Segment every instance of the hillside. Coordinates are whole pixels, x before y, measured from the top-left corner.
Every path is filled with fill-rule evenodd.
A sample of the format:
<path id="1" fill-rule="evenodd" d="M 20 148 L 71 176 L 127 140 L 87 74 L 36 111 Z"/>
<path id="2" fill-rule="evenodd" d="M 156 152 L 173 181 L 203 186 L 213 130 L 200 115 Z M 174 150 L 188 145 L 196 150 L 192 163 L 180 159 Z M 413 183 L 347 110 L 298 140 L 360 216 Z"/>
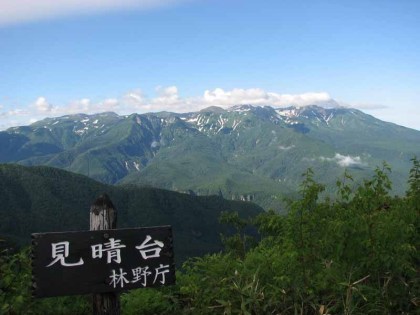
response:
<path id="1" fill-rule="evenodd" d="M 46 119 L 29 126 L 12 128 L 0 133 L 0 145 L 4 148 L 0 153 L 0 162 L 12 162 L 27 165 L 48 165 L 86 175 L 101 182 L 111 184 L 131 184 L 156 187 L 201 195 L 219 194 L 228 199 L 252 200 L 267 208 L 273 207 L 281 210 L 281 198 L 293 194 L 301 181 L 301 174 L 309 167 L 314 169 L 318 180 L 327 184 L 330 191 L 335 189 L 335 180 L 348 168 L 356 179 L 371 176 L 375 167 L 386 161 L 392 166 L 391 178 L 394 184 L 394 193 L 403 193 L 406 187 L 404 180 L 408 173 L 411 157 L 420 155 L 420 132 L 393 124 L 381 121 L 356 109 L 342 108 L 326 108 L 318 106 L 294 107 L 277 109 L 269 106 L 258 106 L 242 105 L 226 109 L 211 107 L 198 112 L 179 114 L 166 112 L 150 114 L 119 116 L 113 113 L 105 113 L 93 115 L 77 115 Z"/>
<path id="2" fill-rule="evenodd" d="M 92 203 L 100 194 L 107 193 L 118 210 L 118 228 L 164 225 L 173 225 L 175 253 L 177 261 L 181 261 L 186 258 L 220 250 L 221 246 L 219 234 L 226 230 L 217 222 L 221 211 L 237 211 L 245 217 L 260 213 L 262 209 L 251 203 L 228 201 L 216 196 L 198 197 L 152 188 L 140 188 L 132 186 L 116 187 L 99 183 L 86 177 L 50 167 L 27 167 L 16 165 L 4 165 L 0 166 L 0 216 L 0 238 L 5 238 L 21 244 L 28 244 L 30 240 L 30 233 L 37 232 L 83 230 L 89 230 L 89 210 Z"/>

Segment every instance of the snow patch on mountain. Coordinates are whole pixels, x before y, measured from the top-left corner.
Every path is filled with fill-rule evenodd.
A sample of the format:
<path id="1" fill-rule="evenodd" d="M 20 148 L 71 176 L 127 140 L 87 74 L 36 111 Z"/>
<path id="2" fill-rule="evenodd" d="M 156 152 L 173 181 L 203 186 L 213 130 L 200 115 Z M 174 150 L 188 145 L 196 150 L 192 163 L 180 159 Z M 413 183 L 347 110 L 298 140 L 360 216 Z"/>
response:
<path id="1" fill-rule="evenodd" d="M 293 108 L 277 109 L 275 111 L 280 117 L 281 118 L 285 117 L 289 118 L 296 117 L 297 115 L 297 108 L 291 107 Z"/>
<path id="2" fill-rule="evenodd" d="M 293 124 L 301 118 L 308 119 L 313 121 L 317 123 L 324 123 L 327 125 L 329 125 L 332 119 L 337 116 L 337 112 L 341 109 L 339 108 L 329 108 L 321 107 L 317 105 L 309 105 L 311 106 L 299 107 L 279 108 L 275 110 L 278 117 L 288 124 Z"/>
<path id="3" fill-rule="evenodd" d="M 89 129 L 88 127 L 84 127 L 80 129 L 74 129 L 74 133 L 75 133 L 81 136 L 86 133 Z"/>
<path id="4" fill-rule="evenodd" d="M 228 111 L 237 112 L 246 112 L 250 111 L 255 108 L 254 106 L 250 105 L 236 105 L 227 109 Z"/>
<path id="5" fill-rule="evenodd" d="M 236 118 L 233 123 L 232 129 L 235 130 L 236 130 L 236 128 L 240 125 L 241 121 L 237 121 Z"/>
<path id="6" fill-rule="evenodd" d="M 194 123 L 194 124 L 198 122 L 199 118 L 199 116 L 195 117 L 191 117 L 191 118 L 182 117 L 181 119 L 185 120 L 188 123 Z"/>
<path id="7" fill-rule="evenodd" d="M 334 114 L 331 112 L 328 117 L 325 118 L 325 121 L 328 126 L 330 120 L 334 117 Z"/>
<path id="8" fill-rule="evenodd" d="M 287 151 L 291 149 L 295 148 L 295 145 L 285 146 L 281 145 L 280 144 L 278 148 L 281 150 L 286 151 Z"/>

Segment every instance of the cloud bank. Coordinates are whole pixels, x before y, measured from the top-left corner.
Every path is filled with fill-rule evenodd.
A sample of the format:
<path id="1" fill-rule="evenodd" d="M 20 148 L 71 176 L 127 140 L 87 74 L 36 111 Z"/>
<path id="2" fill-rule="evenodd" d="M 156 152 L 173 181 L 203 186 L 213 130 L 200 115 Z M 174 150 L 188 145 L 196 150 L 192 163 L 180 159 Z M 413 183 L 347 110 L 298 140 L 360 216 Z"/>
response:
<path id="1" fill-rule="evenodd" d="M 230 91 L 225 91 L 219 87 L 211 91 L 209 90 L 205 90 L 202 101 L 210 105 L 220 105 L 245 104 L 261 105 L 268 104 L 280 107 L 290 105 L 303 106 L 331 100 L 331 98 L 327 92 L 313 92 L 295 95 L 289 94 L 280 94 L 272 92 L 267 92 L 260 88 L 242 89 L 234 89 Z"/>
<path id="2" fill-rule="evenodd" d="M 39 20 L 72 15 L 91 14 L 117 10 L 124 10 L 131 9 L 144 10 L 162 7 L 176 4 L 187 0 L 99 0 L 12 0 L 0 0 L 0 25 L 6 25 L 22 23 Z"/>
<path id="3" fill-rule="evenodd" d="M 238 88 L 226 91 L 222 88 L 218 88 L 211 90 L 205 90 L 202 96 L 194 97 L 182 97 L 179 92 L 177 86 L 170 86 L 168 87 L 156 87 L 157 96 L 154 98 L 148 98 L 139 90 L 131 91 L 124 96 L 123 100 L 131 105 L 135 109 L 143 111 L 160 111 L 165 110 L 179 112 L 185 112 L 198 110 L 210 106 L 219 106 L 225 108 L 235 105 L 241 104 L 260 105 L 269 105 L 277 107 L 294 106 L 303 106 L 315 104 L 320 104 L 333 100 L 327 92 L 312 92 L 300 94 L 281 94 L 273 92 L 268 92 L 259 88 L 242 89 Z"/>

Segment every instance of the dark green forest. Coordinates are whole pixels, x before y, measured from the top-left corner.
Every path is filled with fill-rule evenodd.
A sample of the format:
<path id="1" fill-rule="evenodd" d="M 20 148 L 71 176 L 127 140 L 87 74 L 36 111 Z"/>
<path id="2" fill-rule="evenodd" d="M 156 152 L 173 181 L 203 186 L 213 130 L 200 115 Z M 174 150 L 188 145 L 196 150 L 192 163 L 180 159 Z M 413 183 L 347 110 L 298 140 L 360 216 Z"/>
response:
<path id="1" fill-rule="evenodd" d="M 225 247 L 221 252 L 188 259 L 177 272 L 177 285 L 160 289 L 141 289 L 121 294 L 122 314 L 347 314 L 420 314 L 419 252 L 420 238 L 420 161 L 414 157 L 408 179 L 408 188 L 404 196 L 391 196 L 392 183 L 389 178 L 391 170 L 386 163 L 376 169 L 373 176 L 357 184 L 347 171 L 336 181 L 337 193 L 329 196 L 325 191 L 325 186 L 314 179 L 314 173 L 310 168 L 304 173 L 297 199 L 287 201 L 288 211 L 285 216 L 272 211 L 245 217 L 234 211 L 222 212 L 219 218 L 220 225 L 230 225 L 232 234 L 226 232 L 220 237 Z M 7 314 L 90 314 L 90 296 L 52 298 L 35 300 L 30 297 L 30 249 L 23 249 L 14 253 L 2 252 L 0 266 L 0 312 Z M 259 236 L 246 234 L 251 225 L 259 231 Z"/>
<path id="2" fill-rule="evenodd" d="M 99 183 L 85 176 L 54 168 L 41 166 L 31 167 L 25 167 L 20 165 L 2 164 L 0 168 L 0 239 L 5 239 L 9 243 L 20 245 L 30 245 L 30 233 L 89 230 L 89 210 L 91 205 L 98 196 L 104 193 L 108 194 L 116 207 L 118 214 L 117 228 L 126 228 L 148 226 L 171 225 L 176 239 L 174 243 L 176 254 L 175 258 L 179 264 L 188 257 L 203 255 L 207 253 L 220 251 L 223 247 L 219 236 L 228 227 L 219 225 L 218 218 L 222 210 L 238 211 L 246 216 L 255 215 L 264 210 L 253 203 L 226 200 L 218 196 L 194 196 L 148 187 L 139 187 L 130 185 L 122 186 L 114 186 Z"/>

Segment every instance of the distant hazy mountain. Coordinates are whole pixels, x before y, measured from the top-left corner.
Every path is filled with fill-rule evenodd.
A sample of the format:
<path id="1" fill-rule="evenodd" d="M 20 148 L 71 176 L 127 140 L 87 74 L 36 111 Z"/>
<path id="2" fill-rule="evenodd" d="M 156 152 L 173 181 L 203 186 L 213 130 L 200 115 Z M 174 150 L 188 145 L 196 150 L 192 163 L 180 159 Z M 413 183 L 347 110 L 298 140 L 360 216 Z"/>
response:
<path id="1" fill-rule="evenodd" d="M 102 184 L 84 176 L 49 167 L 29 167 L 1 164 L 0 169 L 0 239 L 6 239 L 14 242 L 26 244 L 30 243 L 30 234 L 36 232 L 84 230 L 89 230 L 89 214 L 90 206 L 100 194 L 107 193 L 110 197 L 118 211 L 118 228 L 165 225 L 172 225 L 174 237 L 175 255 L 177 260 L 181 262 L 184 258 L 221 250 L 220 234 L 228 229 L 217 222 L 221 211 L 236 211 L 243 217 L 254 216 L 264 210 L 252 203 L 229 201 L 217 196 L 198 197 L 152 188 L 140 188 L 132 186 L 119 187 Z"/>
<path id="2" fill-rule="evenodd" d="M 386 160 L 391 166 L 393 171 L 391 176 L 397 193 L 405 189 L 404 181 L 411 166 L 409 158 L 420 155 L 420 132 L 379 120 L 356 109 L 323 107 L 315 105 L 299 108 L 295 107 L 276 109 L 269 106 L 260 107 L 242 105 L 226 109 L 211 107 L 197 112 L 182 114 L 164 112 L 152 114 L 121 116 L 111 113 L 91 115 L 75 115 L 43 120 L 29 126 L 12 128 L 0 133 L 0 162 L 15 162 L 25 165 L 45 165 L 57 167 L 89 176 L 104 183 L 117 184 L 127 183 L 145 185 L 198 194 L 221 194 L 226 198 L 253 200 L 266 207 L 276 206 L 280 196 L 294 192 L 301 181 L 301 175 L 308 167 L 312 167 L 320 180 L 333 189 L 336 180 L 347 167 L 356 178 L 370 176 L 374 168 Z"/>

